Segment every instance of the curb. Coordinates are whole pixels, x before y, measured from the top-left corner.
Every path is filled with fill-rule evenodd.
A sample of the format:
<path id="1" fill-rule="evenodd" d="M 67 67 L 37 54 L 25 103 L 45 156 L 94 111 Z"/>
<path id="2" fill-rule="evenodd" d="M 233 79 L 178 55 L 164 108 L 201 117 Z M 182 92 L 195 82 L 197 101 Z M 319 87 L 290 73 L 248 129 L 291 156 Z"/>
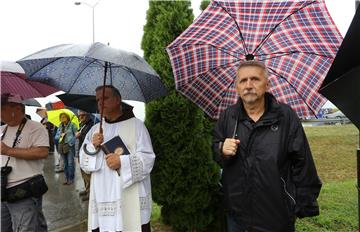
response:
<path id="1" fill-rule="evenodd" d="M 75 223 L 71 225 L 65 226 L 51 231 L 54 232 L 63 232 L 61 231 L 72 229 L 70 228 L 81 226 L 79 225 L 83 224 L 87 222 L 86 218 L 85 220 Z"/>

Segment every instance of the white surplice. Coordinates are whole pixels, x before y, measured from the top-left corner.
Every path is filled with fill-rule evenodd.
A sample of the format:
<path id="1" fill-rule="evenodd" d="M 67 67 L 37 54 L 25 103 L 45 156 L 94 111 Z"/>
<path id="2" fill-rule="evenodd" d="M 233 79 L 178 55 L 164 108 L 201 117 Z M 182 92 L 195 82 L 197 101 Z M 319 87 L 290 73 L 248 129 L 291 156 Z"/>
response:
<path id="1" fill-rule="evenodd" d="M 98 228 L 102 231 L 127 231 L 123 224 L 123 214 L 130 212 L 123 212 L 124 210 L 122 201 L 124 196 L 124 191 L 132 188 L 135 184 L 138 192 L 140 211 L 141 224 L 145 224 L 150 221 L 152 201 L 151 192 L 150 172 L 152 170 L 155 158 L 149 134 L 143 122 L 136 118 L 132 118 L 120 122 L 112 123 L 103 122 L 104 142 L 106 142 L 115 136 L 120 135 L 131 154 L 120 156 L 121 163 L 120 174 L 108 167 L 105 160 L 105 154 L 101 151 L 94 156 L 87 155 L 81 147 L 80 152 L 80 167 L 86 172 L 91 172 L 91 177 L 88 226 L 89 230 Z M 86 144 L 88 151 L 96 150 L 91 142 L 93 134 L 99 130 L 99 124 L 93 126 L 86 136 L 83 146 Z"/>

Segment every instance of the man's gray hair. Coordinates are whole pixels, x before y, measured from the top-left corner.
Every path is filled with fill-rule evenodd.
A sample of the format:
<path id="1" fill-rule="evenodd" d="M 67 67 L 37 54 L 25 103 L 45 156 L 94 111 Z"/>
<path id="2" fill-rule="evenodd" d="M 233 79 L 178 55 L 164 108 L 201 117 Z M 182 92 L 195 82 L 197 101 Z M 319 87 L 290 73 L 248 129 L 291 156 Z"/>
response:
<path id="1" fill-rule="evenodd" d="M 247 61 L 241 62 L 237 69 L 236 76 L 238 76 L 238 74 L 241 68 L 248 67 L 257 67 L 261 68 L 264 72 L 265 79 L 268 79 L 269 75 L 268 69 L 267 69 L 266 65 L 262 62 L 254 60 L 249 60 L 251 61 Z"/>

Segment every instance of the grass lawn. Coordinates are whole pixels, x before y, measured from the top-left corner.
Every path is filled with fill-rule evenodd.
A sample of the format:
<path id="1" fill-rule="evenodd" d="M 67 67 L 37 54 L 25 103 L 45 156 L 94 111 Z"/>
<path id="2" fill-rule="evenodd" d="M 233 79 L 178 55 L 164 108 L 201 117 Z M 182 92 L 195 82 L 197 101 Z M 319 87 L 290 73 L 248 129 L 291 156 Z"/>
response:
<path id="1" fill-rule="evenodd" d="M 358 222 L 358 210 L 356 182 L 357 169 L 356 164 L 356 150 L 359 146 L 359 132 L 355 126 L 351 124 L 349 125 L 342 125 L 310 127 L 305 127 L 306 132 L 313 154 L 319 175 L 324 184 L 319 197 L 320 213 L 319 217 L 308 218 L 297 221 L 297 231 L 311 231 L 315 232 L 322 231 L 359 231 Z"/>
<path id="2" fill-rule="evenodd" d="M 356 179 L 356 151 L 359 146 L 359 132 L 355 126 L 351 124 L 346 125 L 340 125 L 308 127 L 305 127 L 305 131 L 307 135 L 319 175 L 324 184 L 335 181 L 340 181 L 352 179 Z"/>

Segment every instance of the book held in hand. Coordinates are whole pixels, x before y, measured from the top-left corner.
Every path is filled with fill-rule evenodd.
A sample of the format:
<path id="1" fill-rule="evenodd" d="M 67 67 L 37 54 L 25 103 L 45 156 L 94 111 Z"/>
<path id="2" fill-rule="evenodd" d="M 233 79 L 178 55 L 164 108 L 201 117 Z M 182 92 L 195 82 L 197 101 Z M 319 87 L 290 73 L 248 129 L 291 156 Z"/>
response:
<path id="1" fill-rule="evenodd" d="M 115 136 L 115 137 L 111 139 L 105 143 L 100 146 L 105 154 L 113 153 L 121 155 L 129 155 L 130 153 L 120 136 Z"/>

